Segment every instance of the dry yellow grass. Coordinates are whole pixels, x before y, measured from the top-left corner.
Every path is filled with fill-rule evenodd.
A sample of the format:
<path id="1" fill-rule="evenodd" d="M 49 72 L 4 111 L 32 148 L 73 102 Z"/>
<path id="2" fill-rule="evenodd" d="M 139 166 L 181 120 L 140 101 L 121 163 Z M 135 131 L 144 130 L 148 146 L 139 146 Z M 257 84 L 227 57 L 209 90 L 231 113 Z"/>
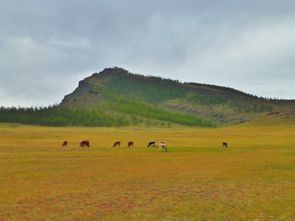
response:
<path id="1" fill-rule="evenodd" d="M 0 128 L 0 220 L 199 220 L 291 220 L 295 220 L 295 126 L 266 127 L 251 126 L 205 129 L 175 128 L 171 129 L 143 128 L 58 128 L 25 126 L 2 124 Z M 169 152 L 161 152 L 154 148 L 146 149 L 146 142 L 153 139 L 159 141 L 165 141 L 168 145 Z M 82 150 L 77 146 L 80 139 L 90 139 L 91 145 L 90 150 Z M 122 140 L 123 146 L 114 150 L 111 146 L 115 140 Z M 129 140 L 135 141 L 135 146 L 132 150 L 126 147 Z M 221 148 L 221 141 L 228 141 L 229 149 Z M 62 149 L 61 144 L 63 140 L 69 140 L 69 146 Z"/>

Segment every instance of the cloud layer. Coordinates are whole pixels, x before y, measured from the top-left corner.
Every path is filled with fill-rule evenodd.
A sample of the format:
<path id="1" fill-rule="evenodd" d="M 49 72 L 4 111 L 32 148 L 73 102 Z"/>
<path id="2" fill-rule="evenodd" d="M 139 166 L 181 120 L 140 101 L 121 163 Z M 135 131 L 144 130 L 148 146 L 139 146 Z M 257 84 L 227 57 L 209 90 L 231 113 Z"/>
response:
<path id="1" fill-rule="evenodd" d="M 282 98 L 295 98 L 295 2 L 291 0 L 280 1 L 268 0 L 255 1 L 215 0 L 190 0 L 182 1 L 154 0 L 102 0 L 98 1 L 32 0 L 25 1 L 7 0 L 0 0 L 0 106 L 16 105 L 47 105 L 60 102 L 63 96 L 75 88 L 79 80 L 106 67 L 120 66 L 134 72 L 152 75 L 159 75 L 183 81 L 192 81 L 233 87 L 260 96 Z"/>

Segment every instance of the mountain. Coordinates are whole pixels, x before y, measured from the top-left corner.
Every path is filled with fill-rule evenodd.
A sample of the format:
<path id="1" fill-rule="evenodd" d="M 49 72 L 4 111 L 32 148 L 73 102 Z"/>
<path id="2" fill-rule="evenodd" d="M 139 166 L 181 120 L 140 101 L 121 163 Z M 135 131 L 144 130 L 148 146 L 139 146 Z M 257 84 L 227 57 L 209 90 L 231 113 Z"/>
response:
<path id="1" fill-rule="evenodd" d="M 182 83 L 176 80 L 164 79 L 160 77 L 146 76 L 137 74 L 133 74 L 124 69 L 115 67 L 116 68 L 107 68 L 99 73 L 95 73 L 79 82 L 79 85 L 74 92 L 64 97 L 61 103 L 58 107 L 64 110 L 82 110 L 86 112 L 95 112 L 99 113 L 107 118 L 112 118 L 120 121 L 124 125 L 163 125 L 176 124 L 192 126 L 214 126 L 236 124 L 243 122 L 249 121 L 258 117 L 267 115 L 269 113 L 276 113 L 295 111 L 295 100 L 274 100 L 257 97 L 234 89 L 212 85 L 193 83 Z"/>
<path id="2" fill-rule="evenodd" d="M 57 105 L 46 107 L 33 107 L 29 108 L 13 107 L 0 107 L 0 122 L 18 123 L 25 124 L 57 126 L 128 126 L 132 125 L 141 126 L 148 126 L 169 127 L 173 125 L 178 125 L 204 127 L 211 127 L 229 125 L 243 123 L 257 125 L 277 125 L 294 124 L 295 120 L 295 100 L 274 100 L 257 97 L 234 89 L 205 84 L 191 83 L 182 83 L 178 81 L 156 77 L 133 74 L 121 68 L 115 68 L 108 68 L 99 73 L 95 73 L 81 81 L 74 92 L 64 97 L 61 103 Z"/>

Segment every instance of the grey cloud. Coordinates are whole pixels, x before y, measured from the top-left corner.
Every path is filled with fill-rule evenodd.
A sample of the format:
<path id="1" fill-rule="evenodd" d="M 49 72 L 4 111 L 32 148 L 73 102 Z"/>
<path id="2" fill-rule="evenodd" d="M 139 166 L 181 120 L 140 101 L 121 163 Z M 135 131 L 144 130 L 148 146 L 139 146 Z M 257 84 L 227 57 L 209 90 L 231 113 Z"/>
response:
<path id="1" fill-rule="evenodd" d="M 256 1 L 214 0 L 188 0 L 184 1 L 154 0 L 91 0 L 87 1 L 75 0 L 71 1 L 59 0 L 46 1 L 40 0 L 17 1 L 0 0 L 0 105 L 45 105 L 58 102 L 68 93 L 76 87 L 79 80 L 94 72 L 110 66 L 121 66 L 137 73 L 161 75 L 170 78 L 229 86 L 262 96 L 269 97 L 295 98 L 295 90 L 292 86 L 295 82 L 295 44 L 295 2 L 290 0 L 281 1 L 267 0 Z M 258 87 L 256 82 L 263 82 Z"/>

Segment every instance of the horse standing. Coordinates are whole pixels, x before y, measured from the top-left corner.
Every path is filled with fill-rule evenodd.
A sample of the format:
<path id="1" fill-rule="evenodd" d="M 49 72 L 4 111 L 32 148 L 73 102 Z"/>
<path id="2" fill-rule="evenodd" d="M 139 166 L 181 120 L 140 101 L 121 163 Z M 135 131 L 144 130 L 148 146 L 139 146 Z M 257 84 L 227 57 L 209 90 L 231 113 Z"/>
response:
<path id="1" fill-rule="evenodd" d="M 113 148 L 114 148 L 118 146 L 120 147 L 121 143 L 120 141 L 116 141 L 115 143 L 114 141 Z"/>
<path id="2" fill-rule="evenodd" d="M 128 147 L 133 147 L 134 143 L 133 141 L 129 141 L 128 143 Z"/>
<path id="3" fill-rule="evenodd" d="M 222 142 L 222 146 L 226 148 L 228 147 L 228 143 L 226 142 Z"/>
<path id="4" fill-rule="evenodd" d="M 80 147 L 90 147 L 90 142 L 87 140 L 81 140 L 80 143 Z"/>

